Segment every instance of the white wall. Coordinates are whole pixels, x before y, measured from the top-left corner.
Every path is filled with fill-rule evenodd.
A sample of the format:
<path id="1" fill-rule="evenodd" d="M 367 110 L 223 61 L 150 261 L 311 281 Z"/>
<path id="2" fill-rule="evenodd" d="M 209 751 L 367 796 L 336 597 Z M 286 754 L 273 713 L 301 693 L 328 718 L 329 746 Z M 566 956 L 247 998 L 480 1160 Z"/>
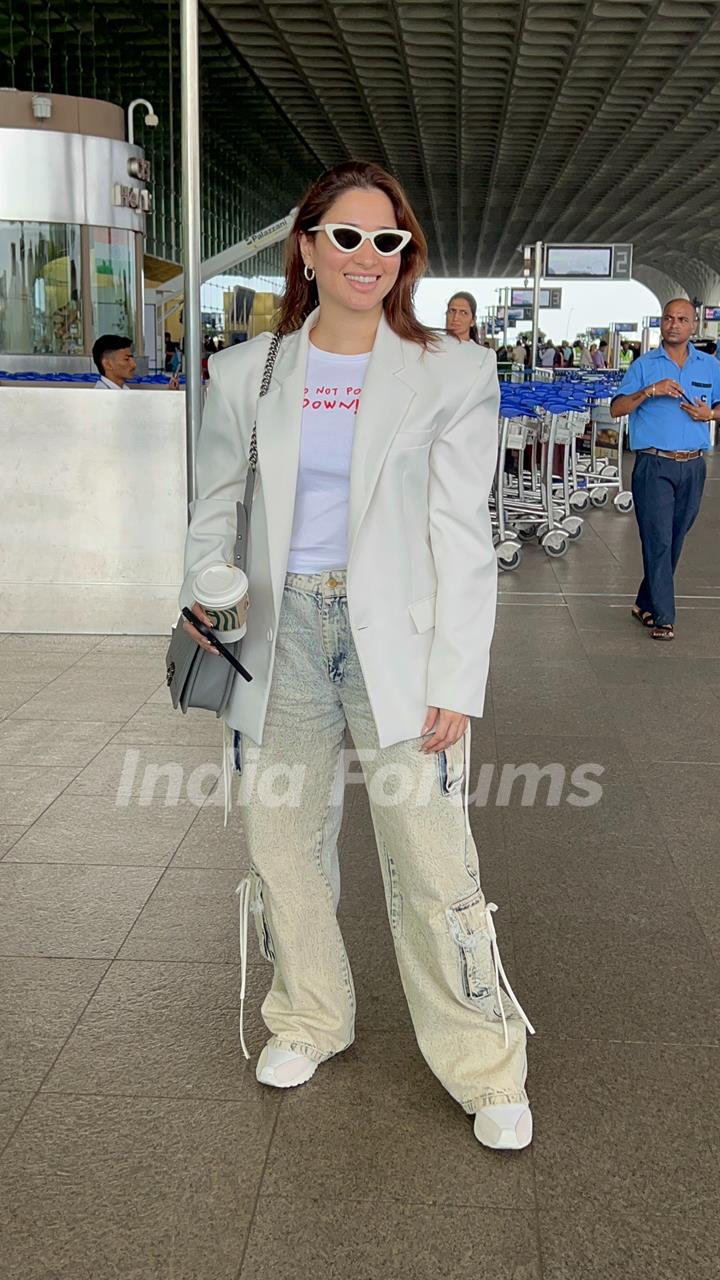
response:
<path id="1" fill-rule="evenodd" d="M 63 388 L 2 387 L 0 396 L 0 631 L 154 634 L 167 634 L 177 615 L 186 512 L 184 392 L 131 391 L 119 393 Z"/>

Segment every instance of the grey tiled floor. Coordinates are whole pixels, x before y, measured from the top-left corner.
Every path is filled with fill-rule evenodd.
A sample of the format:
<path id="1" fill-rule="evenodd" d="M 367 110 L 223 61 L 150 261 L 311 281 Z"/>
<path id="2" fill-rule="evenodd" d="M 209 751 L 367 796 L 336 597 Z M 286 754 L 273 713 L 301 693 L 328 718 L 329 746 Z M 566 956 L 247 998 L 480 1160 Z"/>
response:
<path id="1" fill-rule="evenodd" d="M 528 1057 L 537 1136 L 531 1151 L 505 1158 L 480 1149 L 468 1121 L 431 1076 L 416 1049 L 393 958 L 365 795 L 349 787 L 342 838 L 342 922 L 359 996 L 357 1042 L 304 1089 L 280 1096 L 261 1089 L 238 1047 L 238 950 L 234 890 L 246 858 L 236 822 L 226 832 L 212 782 L 220 738 L 211 717 L 176 718 L 162 688 L 163 639 L 0 635 L 0 1252 L 3 1280 L 390 1280 L 452 1280 L 463 1275 L 512 1280 L 717 1280 L 720 1237 L 716 1208 L 719 1173 L 720 779 L 720 463 L 714 458 L 704 508 L 680 566 L 678 636 L 673 646 L 657 646 L 628 616 L 640 562 L 633 519 L 596 511 L 566 559 L 554 563 L 529 547 L 519 572 L 503 577 L 487 714 L 474 737 L 473 778 L 481 787 L 472 812 L 487 894 L 501 904 L 497 920 L 507 967 L 538 1030 Z M 532 805 L 499 777 L 503 767 L 528 762 L 555 767 Z M 252 957 L 246 1032 L 254 1054 L 265 1039 L 259 1009 L 268 981 L 268 966 Z M 143 770 L 173 763 L 186 783 L 176 804 L 163 804 L 168 777 L 140 799 Z M 589 806 L 581 770 L 593 763 L 603 795 Z"/>

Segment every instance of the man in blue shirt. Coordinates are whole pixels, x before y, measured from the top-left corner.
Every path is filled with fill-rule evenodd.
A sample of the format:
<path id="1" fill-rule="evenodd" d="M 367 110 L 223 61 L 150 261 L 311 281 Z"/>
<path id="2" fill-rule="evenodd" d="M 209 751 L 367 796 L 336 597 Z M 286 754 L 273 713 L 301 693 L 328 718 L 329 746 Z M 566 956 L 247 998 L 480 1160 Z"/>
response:
<path id="1" fill-rule="evenodd" d="M 696 325 L 695 308 L 687 299 L 674 299 L 665 306 L 661 322 L 662 345 L 632 362 L 610 406 L 614 419 L 629 415 L 630 446 L 636 454 L 632 480 L 632 489 L 643 554 L 644 576 L 632 611 L 634 617 L 650 628 L 653 639 L 674 639 L 675 605 L 673 577 L 685 537 L 698 515 L 706 473 L 704 453 L 710 446 L 709 423 L 720 419 L 720 366 L 714 358 L 695 349 L 689 339 Z"/>

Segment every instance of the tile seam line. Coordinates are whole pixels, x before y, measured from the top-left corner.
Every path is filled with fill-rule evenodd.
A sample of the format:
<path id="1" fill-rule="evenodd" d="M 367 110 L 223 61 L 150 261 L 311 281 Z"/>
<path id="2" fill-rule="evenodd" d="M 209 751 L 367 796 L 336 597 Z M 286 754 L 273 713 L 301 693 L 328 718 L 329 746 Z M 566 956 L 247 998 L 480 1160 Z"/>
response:
<path id="1" fill-rule="evenodd" d="M 609 591 L 575 592 L 571 591 L 561 591 L 555 592 L 511 590 L 506 591 L 498 590 L 498 596 L 506 596 L 510 598 L 517 596 L 552 597 L 560 601 L 577 598 L 632 598 L 637 592 Z M 711 592 L 718 588 L 707 588 L 707 592 L 699 595 L 683 593 L 676 593 L 675 599 L 720 599 L 720 595 L 712 595 Z"/>
<path id="2" fill-rule="evenodd" d="M 29 1099 L 24 1109 L 4 1142 L 0 1143 L 0 1167 L 5 1153 L 9 1147 L 35 1100 L 37 1094 L 33 1094 Z M 0 1092 L 15 1093 L 15 1092 L 22 1093 L 23 1089 L 2 1089 Z"/>
<path id="3" fill-rule="evenodd" d="M 682 886 L 686 906 L 699 931 L 705 943 L 706 956 L 710 961 L 710 968 L 717 974 L 720 970 L 720 965 L 715 954 L 713 941 L 709 931 L 701 919 L 684 877 L 682 861 L 677 859 L 674 855 L 673 850 L 675 842 L 666 832 L 663 822 L 662 827 L 662 844 Z M 651 793 L 642 771 L 637 770 L 637 781 L 650 813 L 655 814 L 656 810 Z"/>
<path id="4" fill-rule="evenodd" d="M 52 806 L 61 796 L 65 795 L 68 790 L 77 780 L 86 769 L 90 767 L 104 750 L 113 743 L 118 734 L 124 730 L 140 709 L 148 704 L 157 691 L 156 688 L 145 700 L 141 705 L 134 710 L 131 715 L 127 720 L 121 722 L 119 721 L 114 721 L 111 723 L 117 723 L 119 727 L 118 728 L 115 734 L 112 735 L 110 739 L 106 742 L 98 750 L 84 766 L 82 766 L 68 783 L 57 795 L 53 797 L 49 804 L 45 805 L 41 812 L 37 816 L 26 829 L 19 838 L 22 839 L 35 825 L 45 814 Z M 43 686 L 43 689 L 37 692 L 42 692 L 50 686 L 55 681 L 50 681 L 47 686 Z M 7 850 L 3 855 L 2 859 L 0 859 L 0 862 L 4 862 L 7 854 L 11 850 Z M 38 720 L 45 724 L 47 718 L 45 717 L 38 717 Z M 97 793 L 87 793 L 90 794 L 100 794 L 104 796 L 105 792 L 101 792 Z M 70 723 L 77 723 L 77 718 L 74 718 Z M 83 723 L 97 723 L 96 721 L 92 721 L 88 722 L 80 721 Z M 87 651 L 92 653 L 97 646 L 94 646 L 92 650 Z M 60 723 L 67 723 L 67 721 L 63 721 Z M 86 794 L 81 792 L 75 794 Z M 16 708 L 16 710 L 20 710 L 22 708 Z M 27 700 L 32 701 L 32 698 Z M 192 826 L 193 822 L 189 825 Z M 102 641 L 98 642 L 102 644 Z M 158 686 L 159 689 L 162 686 Z M 20 719 L 24 719 L 21 716 Z M 164 745 L 163 743 L 158 745 Z M 46 769 L 49 766 L 45 766 Z M 63 767 L 62 765 L 57 767 Z M 33 697 L 37 695 L 32 695 Z M 25 704 L 21 704 L 24 706 Z M 11 848 L 15 846 L 13 845 Z"/>
<path id="5" fill-rule="evenodd" d="M 16 708 L 15 711 L 20 710 L 36 696 L 48 688 L 90 654 L 94 652 L 103 642 L 107 638 L 104 634 L 100 639 L 85 652 L 81 655 L 62 672 L 51 679 Z M 45 635 L 49 633 L 37 633 L 9 632 L 4 634 L 9 638 L 15 636 L 32 634 Z M 49 634 L 57 634 L 66 637 L 77 633 L 58 632 Z M 11 718 L 14 713 L 13 711 L 9 716 L 5 717 L 2 723 Z M 21 681 L 12 683 L 24 683 Z"/>
<path id="6" fill-rule="evenodd" d="M 277 1104 L 275 1114 L 256 1188 L 251 1214 L 248 1221 L 244 1245 L 242 1249 L 239 1265 L 235 1275 L 235 1280 L 240 1280 L 243 1271 L 251 1237 L 257 1215 L 263 1185 L 267 1171 L 271 1152 L 285 1097 L 282 1092 Z"/>
<path id="7" fill-rule="evenodd" d="M 28 961 L 95 962 L 99 963 L 106 962 L 108 968 L 116 964 L 173 965 L 184 965 L 196 968 L 239 969 L 240 960 L 208 960 L 197 957 L 182 960 L 159 957 L 118 957 L 114 958 L 80 955 L 10 952 L 6 953 L 2 952 L 0 956 L 0 964 L 4 961 Z M 260 960 L 249 962 L 249 971 L 264 972 L 265 961 Z M 232 1009 L 239 1008 L 239 1000 L 237 1005 L 221 1006 Z"/>
<path id="8" fill-rule="evenodd" d="M 10 1142 L 19 1129 L 22 1122 L 40 1093 L 49 1075 L 53 1071 L 56 1064 L 85 1011 L 97 992 L 108 971 L 111 962 L 108 962 L 103 972 L 100 976 L 89 994 L 78 1016 L 38 1084 L 36 1089 L 31 1098 L 26 1109 L 11 1136 Z M 0 1150 L 0 1162 L 9 1144 L 7 1142 Z"/>
<path id="9" fill-rule="evenodd" d="M 4 862 L 7 855 L 16 843 L 26 835 L 45 814 L 59 798 L 67 792 L 69 787 L 79 778 L 84 771 L 92 765 L 102 752 L 115 741 L 119 734 L 123 732 L 131 721 L 144 706 L 151 705 L 151 700 L 162 686 L 160 683 L 131 714 L 125 721 L 112 721 L 118 725 L 118 727 L 115 733 L 98 750 L 84 766 L 82 766 L 65 788 L 55 796 L 52 800 L 33 821 L 27 829 L 22 834 L 18 839 L 3 855 L 0 862 Z M 108 635 L 102 635 L 101 639 L 76 661 L 80 662 L 91 653 L 102 646 L 105 640 L 112 637 Z M 190 824 L 178 843 L 172 856 L 171 861 L 174 859 L 181 844 L 188 833 L 194 824 L 196 817 Z M 37 692 L 41 692 L 48 688 L 55 681 L 50 681 L 47 686 L 43 686 L 43 690 Z M 47 718 L 38 716 L 38 719 L 45 723 Z M 166 744 L 141 744 L 144 745 L 167 745 Z M 89 794 L 105 794 L 104 791 L 99 793 L 86 793 Z M 124 744 L 120 743 L 116 745 L 126 745 L 126 751 L 129 744 Z M 203 806 L 200 806 L 198 813 L 202 811 Z M 13 634 L 28 634 L 26 633 L 10 633 Z M 170 863 L 168 863 L 165 868 L 166 871 Z M 28 702 L 36 695 L 32 695 Z M 79 792 L 74 794 L 87 794 Z M 65 720 L 59 723 L 67 723 Z M 122 945 L 128 939 L 124 939 Z M 16 708 L 17 711 L 23 708 Z M 100 864 L 103 865 L 112 865 L 110 864 Z M 97 723 L 93 721 L 88 723 Z M 25 702 L 22 706 L 27 705 Z M 71 665 L 75 667 L 75 663 Z M 66 633 L 58 633 L 61 634 L 68 634 Z M 77 721 L 71 721 L 74 723 Z"/>

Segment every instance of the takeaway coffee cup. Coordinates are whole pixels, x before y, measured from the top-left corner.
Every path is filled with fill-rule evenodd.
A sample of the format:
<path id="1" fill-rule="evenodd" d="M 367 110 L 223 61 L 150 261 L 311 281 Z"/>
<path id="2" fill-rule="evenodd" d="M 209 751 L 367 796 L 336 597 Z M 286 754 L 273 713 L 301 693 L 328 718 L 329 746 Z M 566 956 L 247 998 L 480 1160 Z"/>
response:
<path id="1" fill-rule="evenodd" d="M 248 580 L 244 572 L 237 567 L 224 563 L 208 565 L 196 575 L 193 586 L 194 596 L 197 602 L 202 605 L 209 617 L 213 628 L 224 643 L 231 643 L 242 638 L 246 632 L 246 617 L 249 605 Z"/>

